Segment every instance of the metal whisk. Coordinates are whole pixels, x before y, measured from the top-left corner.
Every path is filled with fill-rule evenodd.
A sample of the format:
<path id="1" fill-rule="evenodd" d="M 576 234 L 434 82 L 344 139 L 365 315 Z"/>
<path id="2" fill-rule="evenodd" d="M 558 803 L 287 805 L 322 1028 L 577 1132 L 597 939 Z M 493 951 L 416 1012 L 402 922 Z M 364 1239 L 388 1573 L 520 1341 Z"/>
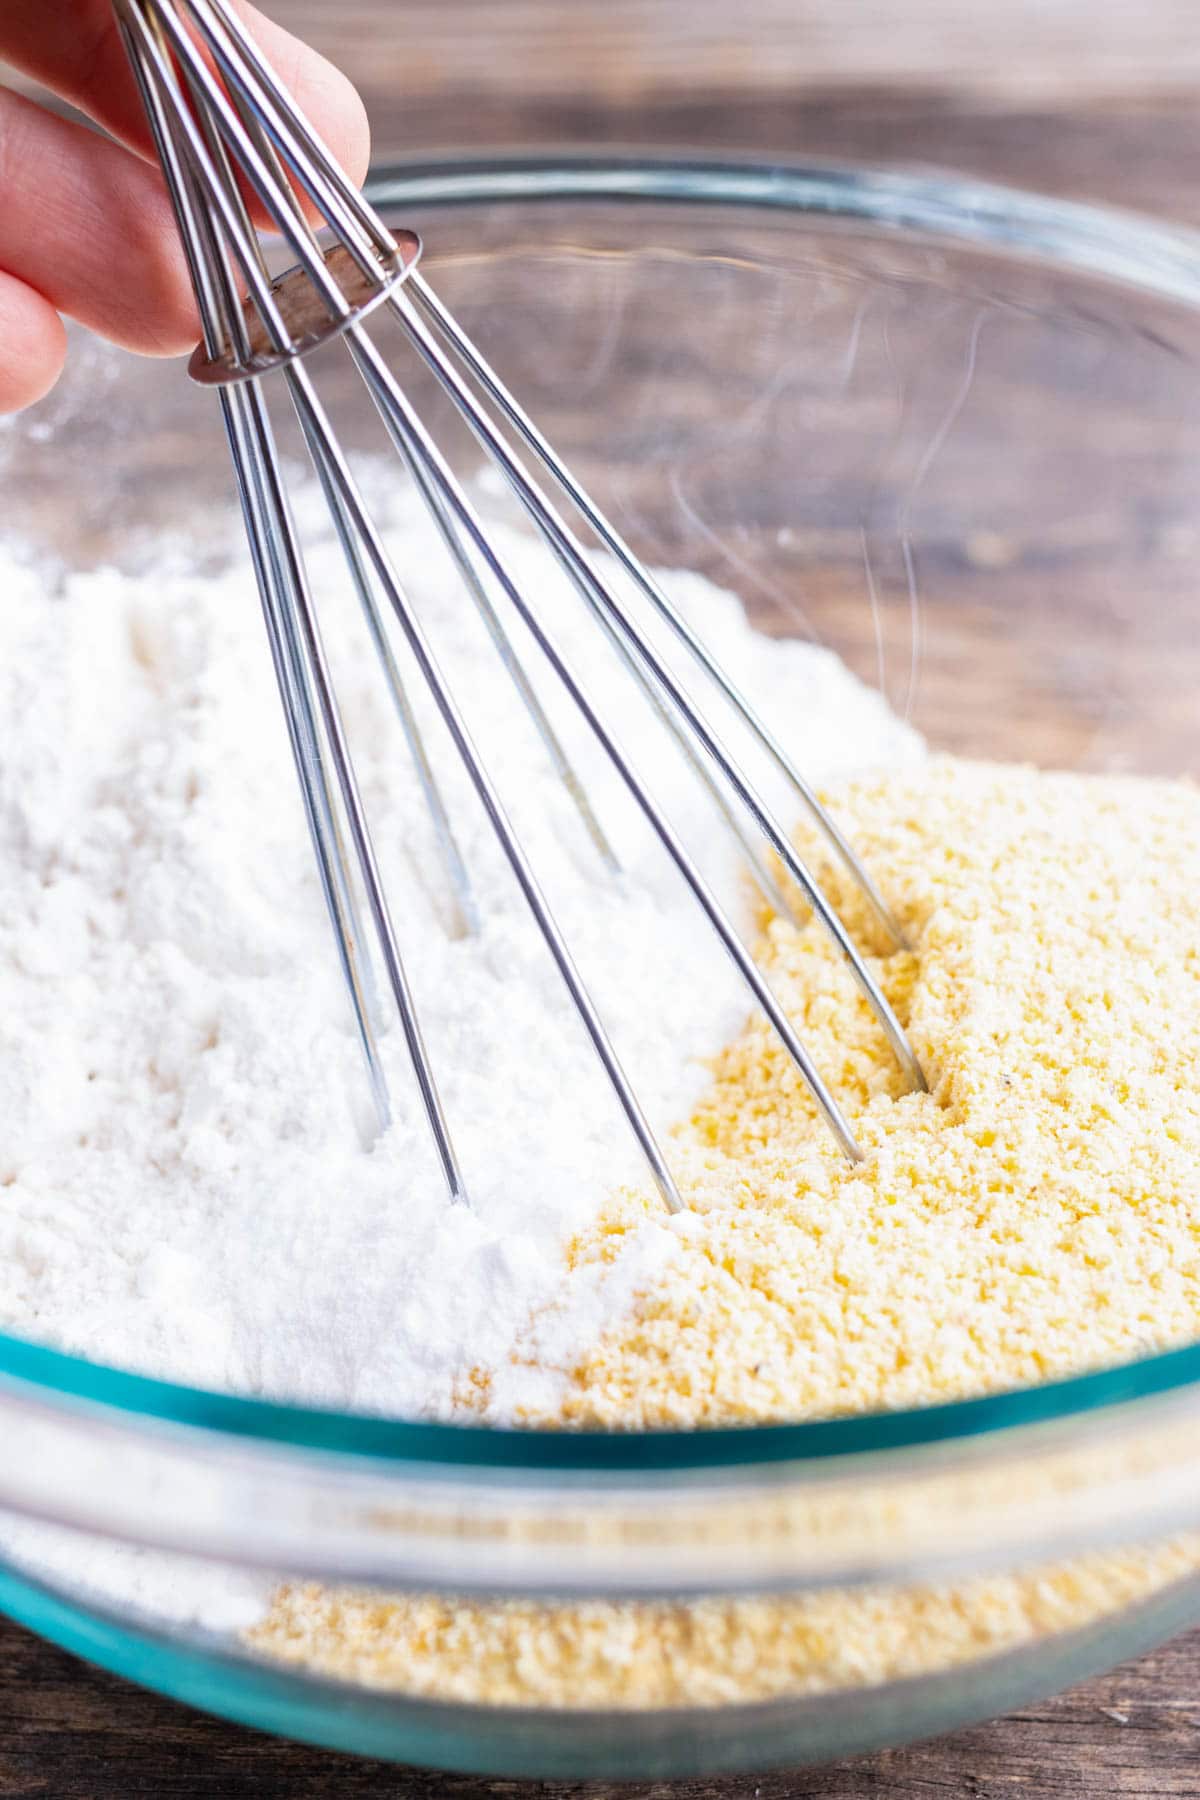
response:
<path id="1" fill-rule="evenodd" d="M 418 273 L 419 239 L 389 230 L 344 175 L 279 84 L 227 0 L 113 0 L 178 219 L 204 331 L 189 372 L 218 390 L 305 813 L 379 1118 L 386 1124 L 390 1106 L 373 1022 L 372 967 L 381 960 L 451 1198 L 466 1199 L 466 1187 L 423 1036 L 355 776 L 261 386 L 273 371 L 285 382 L 395 701 L 465 925 L 476 922 L 469 877 L 388 643 L 378 595 L 385 596 L 669 1209 L 682 1205 L 670 1169 L 441 671 L 313 385 L 306 359 L 317 346 L 340 336 L 488 628 L 601 857 L 615 862 L 601 827 L 506 633 L 494 595 L 514 608 L 676 867 L 797 1067 L 846 1156 L 860 1156 L 854 1135 L 761 970 L 492 542 L 477 513 L 365 328 L 371 311 L 386 307 L 500 471 L 593 618 L 704 781 L 773 907 L 791 910 L 774 870 L 781 867 L 840 949 L 913 1088 L 925 1086 L 917 1059 L 893 1010 L 780 823 L 638 623 L 617 584 L 599 572 L 539 479 L 551 487 L 735 711 L 854 878 L 894 943 L 902 936 L 876 886 L 787 754 L 663 590 L 564 465 Z M 293 269 L 271 278 L 244 193 L 252 193 L 297 260 Z"/>

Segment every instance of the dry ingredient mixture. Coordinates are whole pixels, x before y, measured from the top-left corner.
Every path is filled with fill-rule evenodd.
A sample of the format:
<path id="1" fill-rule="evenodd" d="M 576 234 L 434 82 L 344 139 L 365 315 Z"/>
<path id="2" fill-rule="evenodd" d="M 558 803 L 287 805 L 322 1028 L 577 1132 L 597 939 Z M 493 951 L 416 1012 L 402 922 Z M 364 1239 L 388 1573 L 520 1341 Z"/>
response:
<path id="1" fill-rule="evenodd" d="M 906 1096 L 879 1032 L 823 931 L 774 922 L 765 960 L 820 1068 L 830 1071 L 865 1155 L 854 1167 L 835 1151 L 774 1033 L 758 1018 L 716 1059 L 715 1079 L 681 1137 L 689 1213 L 680 1228 L 682 1252 L 572 1373 L 563 1422 L 676 1426 L 838 1414 L 912 1406 L 1041 1381 L 1195 1339 L 1200 1311 L 1200 792 L 1185 783 L 1083 777 L 937 759 L 914 771 L 853 784 L 837 796 L 839 814 L 896 905 L 915 950 L 883 957 L 877 968 L 925 1069 L 931 1092 Z M 613 1254 L 640 1216 L 633 1204 L 612 1209 L 572 1247 L 576 1267 Z M 824 882 L 862 941 L 871 929 L 866 909 L 849 881 L 828 867 Z"/>
<path id="2" fill-rule="evenodd" d="M 451 770 L 446 783 L 484 907 L 478 939 L 450 936 L 431 835 L 349 600 L 327 603 L 342 695 L 397 914 L 415 945 L 419 999 L 472 1185 L 472 1210 L 447 1207 L 395 1042 L 396 1127 L 371 1148 L 362 1137 L 361 1077 L 339 996 L 258 618 L 242 573 L 197 576 L 182 550 L 140 573 L 62 576 L 10 556 L 1 570 L 0 689 L 8 725 L 0 779 L 0 1068 L 5 1123 L 0 1193 L 0 1326 L 82 1354 L 217 1388 L 394 1412 L 568 1425 L 684 1425 L 849 1413 L 995 1390 L 1195 1338 L 1200 1320 L 1200 932 L 1200 797 L 1186 784 L 1062 776 L 936 759 L 825 651 L 756 637 L 733 599 L 693 576 L 670 577 L 680 602 L 820 781 L 911 933 L 913 952 L 888 954 L 835 869 L 824 874 L 910 1031 L 932 1092 L 905 1096 L 875 1025 L 819 931 L 763 918 L 766 967 L 852 1120 L 867 1157 L 845 1166 L 783 1052 L 715 955 L 698 914 L 587 745 L 572 743 L 626 872 L 607 883 L 428 527 L 407 499 L 386 501 L 420 603 L 652 1117 L 677 1126 L 671 1155 L 690 1209 L 671 1221 L 652 1194 L 479 813 Z M 256 1649 L 387 1686 L 509 1703 L 656 1705 L 836 1688 L 950 1663 L 1098 1616 L 1194 1566 L 1191 1546 L 1079 1559 L 1064 1569 L 935 1587 L 687 1605 L 487 1606 L 286 1588 L 272 1598 L 238 1578 L 186 1581 L 171 1560 L 65 1549 L 16 1526 L 3 1532 L 8 1552 L 151 1610 L 249 1630 Z M 654 721 L 621 704 L 621 734 L 652 766 L 658 795 L 719 876 L 737 879 L 695 780 L 665 752 Z M 614 708 L 626 694 L 537 545 L 501 528 L 502 546 Z M 339 551 L 316 542 L 312 567 L 324 598 L 343 582 Z"/>
<path id="3" fill-rule="evenodd" d="M 385 1036 L 396 1123 L 373 1147 L 364 1137 L 367 1090 L 309 848 L 258 607 L 231 520 L 226 572 L 197 574 L 194 545 L 156 554 L 141 573 L 58 574 L 0 552 L 0 711 L 5 721 L 0 797 L 0 1325 L 85 1356 L 204 1387 L 412 1416 L 450 1415 L 476 1363 L 502 1371 L 531 1314 L 561 1291 L 563 1238 L 590 1225 L 606 1195 L 643 1173 L 636 1148 L 486 821 L 431 710 L 421 714 L 484 917 L 475 938 L 447 932 L 448 894 L 430 824 L 319 494 L 299 495 L 296 515 L 315 537 L 309 563 L 374 837 L 446 1107 L 470 1186 L 471 1208 L 449 1207 L 398 1029 Z M 699 911 L 558 693 L 546 695 L 624 865 L 620 880 L 608 879 L 420 503 L 393 484 L 376 498 L 437 650 L 646 1108 L 662 1128 L 687 1114 L 708 1079 L 704 1059 L 738 1031 L 746 1000 Z M 826 651 L 773 643 L 750 630 L 732 596 L 683 574 L 673 584 L 680 601 L 818 773 L 919 756 L 919 742 Z M 497 543 L 598 690 L 686 838 L 712 844 L 736 897 L 736 857 L 712 828 L 710 803 L 647 709 L 630 704 L 627 677 L 596 655 L 597 632 L 547 553 L 525 535 L 497 526 Z M 600 1331 L 613 1299 L 587 1278 L 575 1284 L 567 1336 L 580 1354 Z M 660 1207 L 622 1271 L 631 1293 L 677 1249 Z M 529 1367 L 496 1411 L 554 1410 L 562 1380 Z"/>
<path id="4" fill-rule="evenodd" d="M 445 1699 L 484 1704 L 640 1710 L 730 1705 L 861 1688 L 929 1673 L 1085 1626 L 1197 1571 L 1200 1546 L 1191 1539 L 1152 1549 L 1098 1553 L 1034 1573 L 996 1575 L 942 1585 L 824 1590 L 792 1597 L 709 1599 L 696 1602 L 481 1603 L 438 1596 L 398 1597 L 306 1585 L 282 1587 L 265 1619 L 247 1634 L 250 1645 L 269 1656 L 363 1684 Z"/>
<path id="5" fill-rule="evenodd" d="M 878 955 L 875 966 L 923 1062 L 931 1092 L 905 1095 L 878 1029 L 820 929 L 771 922 L 764 962 L 845 1107 L 866 1155 L 853 1169 L 838 1155 L 774 1034 L 756 1017 L 715 1060 L 714 1079 L 675 1142 L 689 1212 L 675 1222 L 680 1251 L 571 1368 L 565 1398 L 547 1425 L 680 1426 L 847 1414 L 952 1399 L 1058 1376 L 1196 1338 L 1200 1317 L 1200 792 L 1182 783 L 1077 777 L 936 758 L 906 773 L 852 783 L 834 796 L 838 812 L 901 915 L 914 951 Z M 727 1703 L 864 1685 L 925 1672 L 1085 1624 L 1200 1568 L 1200 1544 L 1193 1539 L 1016 1574 L 919 1587 L 839 1590 L 784 1599 L 575 1605 L 486 1605 L 285 1587 L 250 1638 L 267 1652 L 362 1681 L 503 1704 L 654 1706 Z M 609 1205 L 571 1247 L 566 1288 L 642 1231 L 652 1199 L 637 1192 Z M 853 888 L 829 867 L 824 882 L 864 943 L 872 927 Z M 536 1323 L 520 1354 L 538 1359 L 554 1346 L 553 1319 Z"/>

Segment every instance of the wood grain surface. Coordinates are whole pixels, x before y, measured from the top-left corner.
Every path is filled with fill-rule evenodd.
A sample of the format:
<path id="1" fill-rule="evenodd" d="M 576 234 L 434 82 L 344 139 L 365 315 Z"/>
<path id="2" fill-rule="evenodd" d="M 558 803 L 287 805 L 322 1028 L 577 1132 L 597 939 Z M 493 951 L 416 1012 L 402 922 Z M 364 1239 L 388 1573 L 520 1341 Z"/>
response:
<path id="1" fill-rule="evenodd" d="M 587 0 L 266 0 L 268 10 L 327 49 L 363 86 L 380 151 L 557 143 L 656 143 L 939 165 L 1051 191 L 1136 206 L 1200 226 L 1200 25 L 1194 0 L 1010 0 L 988 7 L 916 0 Z M 91 1669 L 13 1626 L 0 1624 L 0 1795 L 6 1800 L 225 1800 L 300 1800 L 323 1795 L 443 1797 L 667 1793 L 667 1785 L 577 1789 L 557 1784 L 495 1783 L 403 1770 L 282 1743 L 205 1718 Z M 1046 1704 L 930 1744 L 825 1769 L 672 1787 L 672 1794 L 742 1800 L 819 1796 L 826 1800 L 1000 1800 L 1000 1796 L 1200 1797 L 1200 1632 Z"/>
<path id="2" fill-rule="evenodd" d="M 924 1744 L 819 1769 L 680 1783 L 588 1784 L 498 1781 L 412 1770 L 295 1745 L 232 1727 L 132 1687 L 10 1627 L 0 1627 L 0 1797 L 11 1800 L 327 1800 L 503 1800 L 609 1800 L 875 1800 L 1009 1800 L 1193 1800 L 1200 1792 L 1200 1635 L 1187 1637 L 1066 1695 L 1000 1720 Z"/>

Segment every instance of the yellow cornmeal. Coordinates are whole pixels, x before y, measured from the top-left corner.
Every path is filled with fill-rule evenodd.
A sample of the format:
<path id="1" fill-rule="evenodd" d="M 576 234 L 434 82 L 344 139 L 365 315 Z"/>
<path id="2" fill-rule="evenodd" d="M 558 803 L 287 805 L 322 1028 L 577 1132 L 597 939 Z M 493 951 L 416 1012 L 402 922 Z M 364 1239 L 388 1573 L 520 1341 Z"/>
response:
<path id="1" fill-rule="evenodd" d="M 1196 1569 L 1200 1547 L 1192 1540 L 1146 1553 L 1097 1554 L 1033 1576 L 1003 1576 L 943 1586 L 831 1590 L 790 1598 L 705 1600 L 686 1604 L 590 1602 L 553 1605 L 465 1602 L 436 1597 L 396 1598 L 303 1585 L 282 1589 L 267 1620 L 249 1635 L 254 1646 L 270 1655 L 363 1684 L 444 1699 L 506 1705 L 643 1710 L 675 1706 L 715 1706 L 867 1686 L 943 1668 L 1087 1624 Z"/>
<path id="2" fill-rule="evenodd" d="M 854 786 L 838 809 L 916 948 L 873 962 L 931 1084 L 929 1095 L 902 1095 L 897 1067 L 824 932 L 775 922 L 766 959 L 771 978 L 850 1118 L 865 1159 L 853 1168 L 838 1153 L 776 1036 L 760 1018 L 718 1059 L 715 1082 L 675 1157 L 691 1209 L 679 1260 L 575 1373 L 563 1416 L 572 1425 L 677 1425 L 829 1415 L 903 1407 L 1031 1383 L 1200 1336 L 1200 793 L 1184 784 L 1075 777 L 945 760 L 891 780 Z M 573 1250 L 579 1260 L 611 1254 L 640 1211 L 627 1202 Z M 826 868 L 825 886 L 862 942 L 866 910 L 853 887 Z"/>
<path id="3" fill-rule="evenodd" d="M 717 1060 L 710 1092 L 676 1141 L 672 1162 L 687 1200 L 675 1260 L 569 1375 L 562 1411 L 545 1425 L 684 1426 L 834 1415 L 911 1406 L 1036 1382 L 1196 1338 L 1200 1327 L 1200 798 L 1189 784 L 1042 774 L 1032 770 L 940 760 L 894 777 L 856 784 L 834 798 L 837 812 L 899 914 L 913 950 L 889 951 L 852 884 L 807 843 L 823 884 L 865 949 L 929 1076 L 929 1094 L 907 1094 L 873 1017 L 820 928 L 769 922 L 763 964 L 850 1121 L 865 1156 L 853 1167 L 841 1157 L 781 1044 L 759 1018 Z M 476 1605 L 287 1588 L 250 1638 L 259 1649 L 331 1672 L 430 1694 L 508 1703 L 652 1706 L 838 1689 L 948 1665 L 1102 1616 L 1200 1564 L 1193 1542 L 1078 1559 L 1059 1569 L 902 1590 L 849 1590 L 775 1600 L 537 1606 Z M 569 1250 L 569 1272 L 614 1259 L 656 1201 L 625 1195 Z"/>

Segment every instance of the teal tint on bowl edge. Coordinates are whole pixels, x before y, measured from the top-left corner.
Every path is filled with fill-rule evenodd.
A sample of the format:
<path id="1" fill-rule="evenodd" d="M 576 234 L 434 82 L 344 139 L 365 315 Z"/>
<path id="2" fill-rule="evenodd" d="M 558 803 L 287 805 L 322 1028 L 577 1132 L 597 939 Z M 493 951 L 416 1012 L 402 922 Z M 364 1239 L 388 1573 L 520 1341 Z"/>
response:
<path id="1" fill-rule="evenodd" d="M 1077 1377 L 985 1397 L 918 1408 L 795 1424 L 631 1432 L 561 1431 L 405 1421 L 248 1399 L 166 1382 L 101 1365 L 0 1333 L 0 1381 L 15 1381 L 70 1402 L 114 1408 L 122 1413 L 256 1440 L 397 1462 L 554 1471 L 684 1470 L 815 1459 L 915 1447 L 1013 1427 L 1062 1419 L 1176 1390 L 1200 1379 L 1200 1344 Z"/>
<path id="2" fill-rule="evenodd" d="M 512 1778 L 621 1779 L 707 1775 L 819 1763 L 902 1744 L 995 1716 L 1145 1652 L 1196 1620 L 1200 1582 L 1186 1581 L 1121 1614 L 1068 1634 L 935 1673 L 864 1689 L 747 1705 L 617 1714 L 492 1707 L 431 1701 L 330 1681 L 219 1649 L 183 1643 L 74 1603 L 0 1566 L 0 1610 L 53 1643 L 132 1682 L 215 1715 L 273 1734 L 346 1752 L 462 1772 Z"/>

